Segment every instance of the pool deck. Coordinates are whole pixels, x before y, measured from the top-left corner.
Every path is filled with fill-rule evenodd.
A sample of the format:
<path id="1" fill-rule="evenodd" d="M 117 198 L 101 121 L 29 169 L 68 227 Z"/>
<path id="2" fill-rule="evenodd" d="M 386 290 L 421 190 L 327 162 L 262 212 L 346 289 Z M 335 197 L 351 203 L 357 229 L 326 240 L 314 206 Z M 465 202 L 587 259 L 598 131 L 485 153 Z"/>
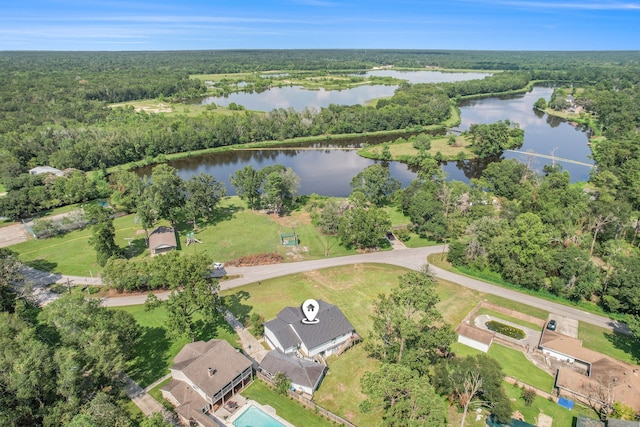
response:
<path id="1" fill-rule="evenodd" d="M 251 400 L 246 400 L 245 404 L 236 410 L 235 413 L 225 420 L 225 424 L 230 427 L 235 427 L 233 423 L 237 419 L 252 406 L 255 406 L 275 419 L 286 427 L 295 427 L 294 425 L 288 422 L 277 415 L 275 409 L 268 405 L 262 405 L 255 401 Z M 216 414 L 217 417 L 217 411 Z"/>

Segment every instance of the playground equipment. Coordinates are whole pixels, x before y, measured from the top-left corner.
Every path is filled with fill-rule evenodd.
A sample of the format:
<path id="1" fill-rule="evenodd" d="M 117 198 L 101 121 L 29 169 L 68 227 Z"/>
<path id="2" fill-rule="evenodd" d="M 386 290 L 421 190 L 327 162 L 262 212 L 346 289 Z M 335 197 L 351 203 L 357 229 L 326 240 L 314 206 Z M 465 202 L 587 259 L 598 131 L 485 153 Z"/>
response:
<path id="1" fill-rule="evenodd" d="M 293 229 L 292 233 L 284 233 L 280 234 L 281 244 L 284 246 L 296 246 L 300 243 L 299 242 L 295 229 Z"/>
<path id="2" fill-rule="evenodd" d="M 193 243 L 202 243 L 199 239 L 195 238 L 195 233 L 193 232 L 189 233 L 187 233 L 186 238 L 186 244 L 187 246 Z"/>

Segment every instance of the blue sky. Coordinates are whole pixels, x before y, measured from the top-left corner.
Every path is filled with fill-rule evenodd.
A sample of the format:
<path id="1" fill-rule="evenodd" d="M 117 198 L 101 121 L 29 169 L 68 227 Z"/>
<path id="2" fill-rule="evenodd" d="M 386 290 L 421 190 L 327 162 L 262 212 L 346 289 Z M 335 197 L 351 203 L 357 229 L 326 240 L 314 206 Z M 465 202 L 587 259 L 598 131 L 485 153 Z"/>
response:
<path id="1" fill-rule="evenodd" d="M 379 0 L 140 0 L 122 1 L 118 0 L 1 0 L 0 5 L 0 50 L 154 50 L 268 48 L 278 49 L 299 48 L 485 49 L 494 50 L 640 50 L 640 2 L 593 0 L 451 0 L 447 1 Z"/>

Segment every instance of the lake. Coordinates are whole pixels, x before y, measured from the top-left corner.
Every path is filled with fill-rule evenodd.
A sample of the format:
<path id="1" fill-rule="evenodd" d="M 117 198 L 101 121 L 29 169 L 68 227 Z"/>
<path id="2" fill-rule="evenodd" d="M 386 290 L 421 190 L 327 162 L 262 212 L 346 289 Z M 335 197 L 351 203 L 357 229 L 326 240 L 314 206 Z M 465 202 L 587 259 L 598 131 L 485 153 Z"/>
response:
<path id="1" fill-rule="evenodd" d="M 397 137 L 363 135 L 357 138 L 340 141 L 320 142 L 268 149 L 240 150 L 188 158 L 170 162 L 184 179 L 201 172 L 211 174 L 226 185 L 228 194 L 236 194 L 229 182 L 230 175 L 248 164 L 259 170 L 267 165 L 279 164 L 292 168 L 301 178 L 300 194 L 318 194 L 344 197 L 351 193 L 350 181 L 355 175 L 375 162 L 358 156 L 356 150 L 365 144 L 378 144 Z M 591 163 L 587 129 L 573 126 L 567 122 L 533 110 L 533 105 L 538 98 L 550 99 L 553 88 L 536 87 L 530 92 L 522 95 L 474 100 L 461 104 L 461 125 L 455 130 L 464 131 L 473 123 L 490 123 L 507 119 L 520 124 L 526 133 L 521 151 Z M 443 169 L 450 178 L 467 182 L 472 178 L 478 178 L 487 164 L 500 159 L 479 159 L 443 164 Z M 389 166 L 393 177 L 401 181 L 405 187 L 416 177 L 416 173 L 400 162 L 391 162 Z M 541 171 L 544 164 L 550 164 L 552 160 L 531 155 L 506 152 L 501 158 L 515 158 L 528 163 L 537 171 Z M 572 181 L 586 181 L 589 177 L 590 167 L 556 160 L 572 175 Z M 150 168 L 138 170 L 140 174 L 150 174 Z"/>
<path id="2" fill-rule="evenodd" d="M 398 85 L 363 85 L 352 88 L 340 90 L 307 90 L 300 86 L 292 86 L 274 87 L 260 93 L 238 92 L 220 97 L 207 97 L 200 101 L 202 105 L 214 104 L 225 107 L 232 103 L 244 106 L 246 109 L 258 111 L 269 111 L 279 108 L 292 108 L 298 112 L 306 108 L 312 108 L 318 110 L 331 104 L 344 105 L 362 104 L 373 99 L 393 96 Z M 434 83 L 463 81 L 483 78 L 491 74 L 474 72 L 466 73 L 453 73 L 434 71 L 415 71 L 407 72 L 392 70 L 375 70 L 358 75 L 375 76 L 390 76 L 405 80 L 411 83 Z"/>

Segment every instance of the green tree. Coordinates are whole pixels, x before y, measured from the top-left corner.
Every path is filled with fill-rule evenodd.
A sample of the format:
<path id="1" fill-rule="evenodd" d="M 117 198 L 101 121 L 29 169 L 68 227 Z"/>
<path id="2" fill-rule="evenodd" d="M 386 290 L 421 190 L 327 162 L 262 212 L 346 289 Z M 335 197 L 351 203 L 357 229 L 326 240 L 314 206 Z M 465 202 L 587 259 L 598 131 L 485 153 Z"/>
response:
<path id="1" fill-rule="evenodd" d="M 469 407 L 473 404 L 489 407 L 499 422 L 508 422 L 511 417 L 511 407 L 510 402 L 502 387 L 503 375 L 500 365 L 496 360 L 484 354 L 459 358 L 455 358 L 441 361 L 436 367 L 432 380 L 438 393 L 446 396 L 457 403 L 463 409 L 463 422 Z"/>
<path id="2" fill-rule="evenodd" d="M 300 179 L 290 167 L 286 169 L 277 169 L 267 174 L 264 185 L 264 192 L 262 196 L 263 204 L 269 207 L 272 211 L 278 215 L 283 214 L 284 210 L 291 207 L 297 196 L 300 183 Z"/>
<path id="3" fill-rule="evenodd" d="M 334 199 L 329 199 L 326 203 L 319 214 L 317 220 L 317 224 L 323 233 L 331 235 L 337 234 L 339 226 L 340 219 L 345 211 L 348 207 L 348 204 Z"/>
<path id="4" fill-rule="evenodd" d="M 115 402 L 111 396 L 103 392 L 99 392 L 91 401 L 80 414 L 76 415 L 71 422 L 66 426 L 77 427 L 98 427 L 102 426 L 125 427 L 130 427 L 132 424 L 124 410 Z"/>
<path id="5" fill-rule="evenodd" d="M 154 280 L 164 282 L 172 291 L 166 303 L 169 316 L 167 325 L 170 333 L 174 336 L 188 336 L 193 342 L 202 330 L 214 328 L 221 317 L 224 307 L 223 300 L 218 296 L 219 286 L 218 281 L 208 277 L 210 272 L 212 261 L 209 256 L 200 254 L 185 256 L 171 253 L 162 257 L 167 259 L 160 268 L 154 268 Z"/>
<path id="6" fill-rule="evenodd" d="M 283 372 L 277 372 L 273 379 L 273 383 L 275 387 L 277 393 L 281 395 L 286 396 L 288 391 L 291 386 L 291 382 Z"/>
<path id="7" fill-rule="evenodd" d="M 149 199 L 153 207 L 159 218 L 166 219 L 170 221 L 172 225 L 176 222 L 180 210 L 184 207 L 186 199 L 186 191 L 184 183 L 181 177 L 177 175 L 176 169 L 166 164 L 159 164 L 153 168 L 151 176 L 151 184 L 149 188 Z"/>
<path id="8" fill-rule="evenodd" d="M 345 211 L 339 221 L 338 232 L 338 237 L 343 244 L 363 249 L 374 248 L 379 245 L 380 240 L 391 227 L 391 222 L 387 212 L 381 209 L 373 207 L 368 208 L 360 207 L 354 207 Z"/>
<path id="9" fill-rule="evenodd" d="M 352 191 L 361 191 L 372 204 L 379 207 L 388 202 L 393 194 L 401 188 L 401 183 L 392 177 L 388 167 L 385 167 L 379 164 L 375 164 L 366 168 L 355 176 L 351 182 Z"/>
<path id="10" fill-rule="evenodd" d="M 212 176 L 201 172 L 199 175 L 195 175 L 188 179 L 185 183 L 187 194 L 185 208 L 194 225 L 194 229 L 197 229 L 197 221 L 201 218 L 208 220 L 212 218 L 216 208 L 222 199 L 226 194 L 226 190 L 223 183 L 219 182 Z"/>
<path id="11" fill-rule="evenodd" d="M 98 204 L 90 204 L 85 207 L 85 214 L 88 220 L 93 223 L 92 230 L 92 236 L 89 240 L 89 243 L 92 244 L 96 252 L 97 261 L 101 266 L 105 266 L 110 257 L 117 257 L 121 255 L 121 249 L 115 242 L 115 229 L 111 210 L 103 207 Z"/>
<path id="12" fill-rule="evenodd" d="M 110 182 L 112 190 L 110 202 L 115 208 L 129 213 L 136 212 L 139 202 L 144 190 L 144 185 L 142 179 L 132 171 L 118 171 L 110 176 Z"/>
<path id="13" fill-rule="evenodd" d="M 15 305 L 15 300 L 16 296 L 10 286 L 13 283 L 22 281 L 24 277 L 21 271 L 22 263 L 17 258 L 14 252 L 6 248 L 0 248 L 0 311 L 12 311 Z"/>
<path id="14" fill-rule="evenodd" d="M 535 213 L 524 213 L 517 216 L 513 228 L 506 229 L 491 242 L 489 258 L 494 260 L 493 265 L 499 266 L 503 278 L 514 283 L 520 284 L 531 289 L 541 289 L 545 282 L 546 272 L 551 266 L 550 237 L 547 228 Z"/>
<path id="15" fill-rule="evenodd" d="M 436 281 L 426 265 L 421 271 L 412 271 L 400 276 L 398 287 L 392 289 L 389 295 L 380 294 L 374 308 L 372 331 L 367 348 L 371 355 L 385 362 L 401 363 L 424 373 L 428 368 L 426 362 L 433 362 L 443 355 L 448 354 L 455 335 L 451 329 L 443 320 L 436 306 L 439 300 L 436 290 Z"/>
<path id="16" fill-rule="evenodd" d="M 547 108 L 547 103 L 545 99 L 546 98 L 540 98 L 535 102 L 533 107 L 538 110 L 543 111 Z"/>
<path id="17" fill-rule="evenodd" d="M 260 172 L 255 170 L 250 164 L 232 174 L 230 178 L 230 183 L 235 189 L 239 197 L 246 202 L 250 209 L 259 209 L 260 205 L 261 188 L 262 188 L 264 177 Z"/>
<path id="18" fill-rule="evenodd" d="M 379 408 L 383 410 L 383 426 L 435 426 L 446 425 L 446 409 L 443 401 L 436 394 L 433 388 L 426 379 L 406 366 L 395 364 L 383 363 L 378 372 L 365 372 L 360 381 L 362 392 L 367 394 L 367 399 L 361 403 L 360 408 L 362 412 L 367 413 Z"/>

